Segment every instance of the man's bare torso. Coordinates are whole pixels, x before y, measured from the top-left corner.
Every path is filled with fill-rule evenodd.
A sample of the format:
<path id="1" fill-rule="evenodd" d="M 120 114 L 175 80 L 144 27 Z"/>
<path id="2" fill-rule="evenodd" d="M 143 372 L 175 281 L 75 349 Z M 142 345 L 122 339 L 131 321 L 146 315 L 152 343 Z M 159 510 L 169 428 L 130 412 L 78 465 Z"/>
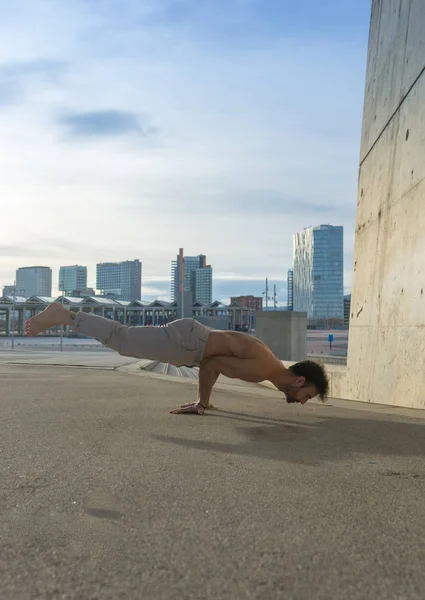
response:
<path id="1" fill-rule="evenodd" d="M 272 352 L 262 341 L 255 337 L 245 333 L 230 331 L 212 331 L 209 337 L 204 356 L 206 358 L 214 356 L 230 356 L 242 359 L 259 358 L 264 357 L 277 359 Z"/>

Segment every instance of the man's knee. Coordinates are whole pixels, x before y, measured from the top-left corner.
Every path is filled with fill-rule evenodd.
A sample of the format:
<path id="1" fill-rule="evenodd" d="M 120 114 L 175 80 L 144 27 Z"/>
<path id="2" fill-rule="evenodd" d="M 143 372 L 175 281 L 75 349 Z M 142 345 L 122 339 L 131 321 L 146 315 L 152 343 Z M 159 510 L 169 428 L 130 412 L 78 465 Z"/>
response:
<path id="1" fill-rule="evenodd" d="M 126 347 L 127 343 L 128 327 L 118 322 L 114 322 L 108 341 L 106 345 L 110 347 L 116 351 L 120 354 L 122 354 Z"/>

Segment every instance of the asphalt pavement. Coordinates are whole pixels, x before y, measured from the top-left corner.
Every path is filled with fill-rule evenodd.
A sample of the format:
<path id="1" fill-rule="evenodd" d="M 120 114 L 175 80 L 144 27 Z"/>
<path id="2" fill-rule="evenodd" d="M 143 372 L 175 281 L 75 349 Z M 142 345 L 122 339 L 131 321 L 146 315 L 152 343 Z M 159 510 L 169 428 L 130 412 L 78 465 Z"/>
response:
<path id="1" fill-rule="evenodd" d="M 244 599 L 327 600 L 331 599 L 422 600 L 425 596 L 425 519 L 423 505 L 425 490 L 425 415 L 421 412 L 329 400 L 326 406 L 311 402 L 306 407 L 287 405 L 276 392 L 263 388 L 219 384 L 212 402 L 219 408 L 202 416 L 168 415 L 169 408 L 196 397 L 195 381 L 144 374 L 137 369 L 109 370 L 2 364 L 0 403 L 0 599 L 136 599 L 151 600 L 208 599 L 233 600 Z"/>

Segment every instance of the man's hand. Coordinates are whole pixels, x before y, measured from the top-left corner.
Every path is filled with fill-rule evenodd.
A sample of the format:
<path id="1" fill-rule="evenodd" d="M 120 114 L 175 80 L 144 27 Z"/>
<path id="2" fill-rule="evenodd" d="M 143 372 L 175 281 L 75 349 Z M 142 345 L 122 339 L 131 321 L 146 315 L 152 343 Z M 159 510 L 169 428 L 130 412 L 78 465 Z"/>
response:
<path id="1" fill-rule="evenodd" d="M 203 415 L 205 410 L 204 406 L 197 402 L 190 403 L 184 404 L 174 409 L 169 411 L 170 414 L 196 414 Z"/>

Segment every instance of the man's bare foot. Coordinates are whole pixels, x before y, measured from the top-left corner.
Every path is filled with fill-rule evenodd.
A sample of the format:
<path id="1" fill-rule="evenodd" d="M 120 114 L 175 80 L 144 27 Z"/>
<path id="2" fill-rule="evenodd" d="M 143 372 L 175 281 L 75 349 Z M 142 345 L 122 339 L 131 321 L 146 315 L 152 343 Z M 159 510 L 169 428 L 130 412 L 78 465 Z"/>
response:
<path id="1" fill-rule="evenodd" d="M 61 325 L 72 325 L 72 319 L 69 311 L 60 304 L 56 303 L 52 303 L 43 311 L 25 322 L 25 332 L 27 336 L 34 336 L 54 326 Z"/>
<path id="2" fill-rule="evenodd" d="M 170 414 L 197 414 L 201 415 L 204 414 L 205 408 L 201 404 L 197 402 L 190 403 L 184 404 L 174 409 L 169 411 Z"/>

